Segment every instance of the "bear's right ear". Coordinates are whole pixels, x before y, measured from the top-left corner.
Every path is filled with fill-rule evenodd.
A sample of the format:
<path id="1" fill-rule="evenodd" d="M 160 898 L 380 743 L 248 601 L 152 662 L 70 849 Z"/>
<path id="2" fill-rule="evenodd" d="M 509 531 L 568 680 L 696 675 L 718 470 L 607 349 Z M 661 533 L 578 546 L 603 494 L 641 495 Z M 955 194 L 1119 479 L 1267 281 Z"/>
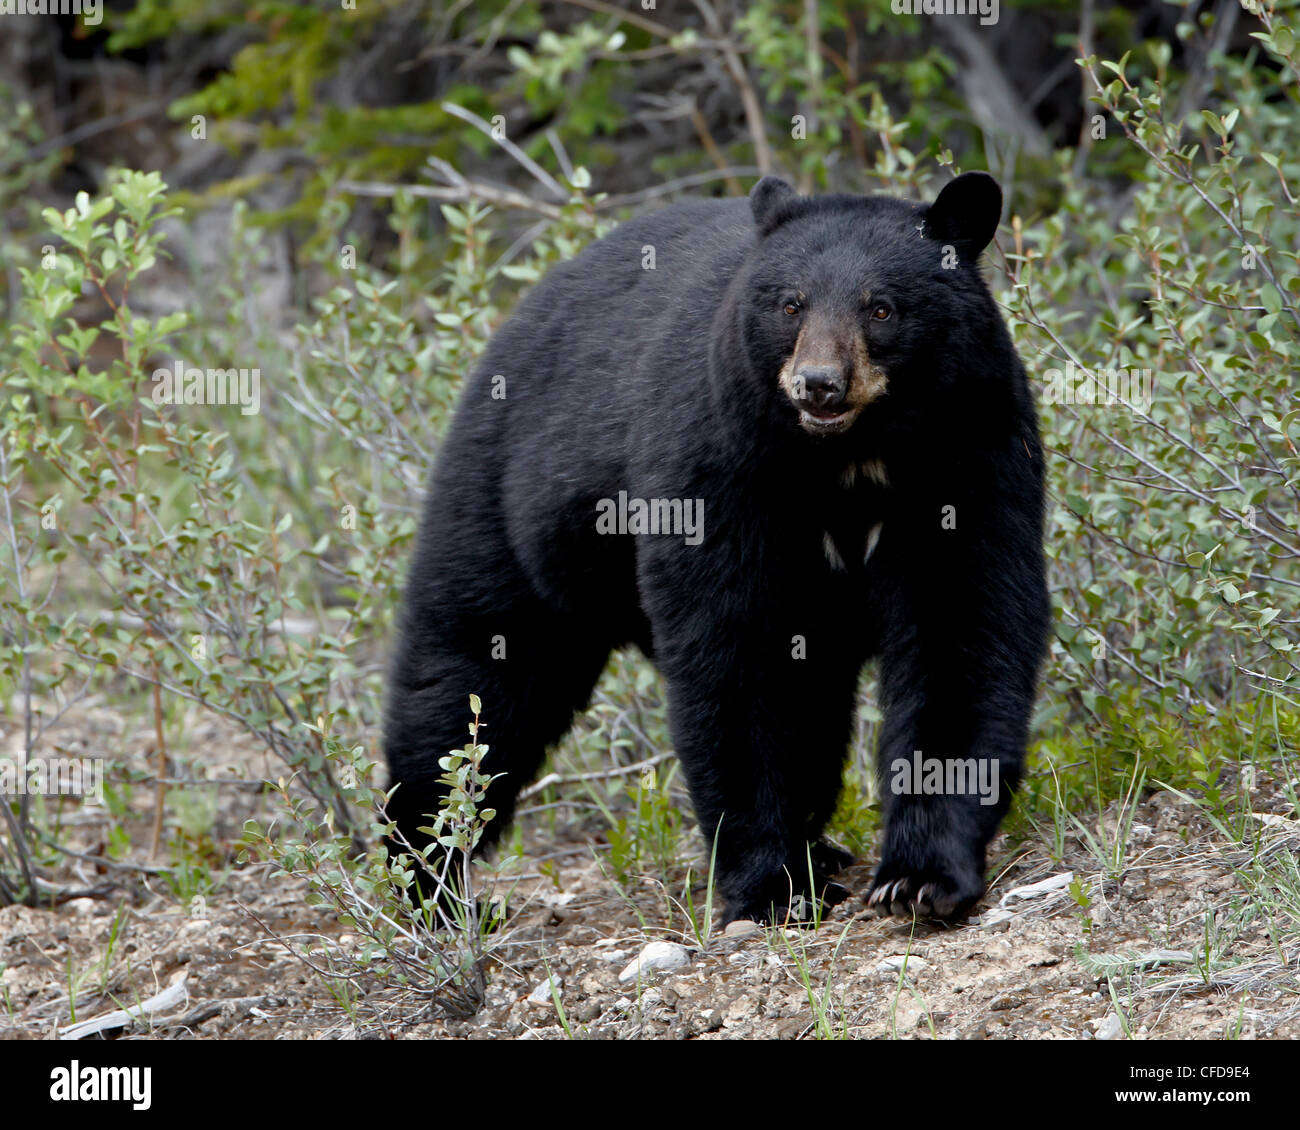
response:
<path id="1" fill-rule="evenodd" d="M 770 175 L 760 179 L 749 194 L 752 213 L 761 235 L 765 236 L 792 216 L 799 198 L 794 189 L 785 181 Z"/>

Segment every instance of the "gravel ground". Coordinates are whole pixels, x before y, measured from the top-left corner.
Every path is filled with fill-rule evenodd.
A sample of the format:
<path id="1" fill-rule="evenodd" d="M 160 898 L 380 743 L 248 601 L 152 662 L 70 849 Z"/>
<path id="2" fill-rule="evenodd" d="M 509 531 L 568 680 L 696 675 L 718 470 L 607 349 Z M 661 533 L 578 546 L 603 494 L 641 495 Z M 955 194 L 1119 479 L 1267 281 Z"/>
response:
<path id="1" fill-rule="evenodd" d="M 617 892 L 590 846 L 533 818 L 525 824 L 522 868 L 562 846 L 552 876 L 518 883 L 507 928 L 494 938 L 485 1006 L 471 1019 L 436 1018 L 421 999 L 386 989 L 343 1009 L 327 984 L 278 939 L 311 934 L 341 955 L 356 950 L 359 940 L 322 910 L 306 906 L 301 885 L 260 865 L 235 865 L 224 885 L 200 903 L 183 904 L 164 884 L 131 876 L 101 896 L 78 898 L 52 909 L 0 908 L 0 1038 L 41 1038 L 172 990 L 148 1021 L 110 1027 L 106 1035 L 164 1038 L 756 1039 L 852 1038 L 1025 1039 L 1300 1037 L 1298 949 L 1252 901 L 1237 869 L 1248 856 L 1219 840 L 1192 805 L 1164 792 L 1144 800 L 1135 815 L 1122 882 L 1104 880 L 1094 857 L 1072 840 L 1058 862 L 1034 845 L 1000 849 L 1009 864 L 972 920 L 950 928 L 863 917 L 857 898 L 832 910 L 819 929 L 761 929 L 742 923 L 701 943 L 666 892 L 682 892 L 684 870 Z M 1284 800 L 1262 784 L 1251 799 L 1275 851 L 1300 849 L 1300 825 Z M 228 855 L 244 819 L 266 801 L 250 790 L 223 790 L 210 836 Z M 253 753 L 230 736 L 195 728 L 189 739 L 224 751 L 204 762 L 212 776 L 248 771 Z M 619 980 L 651 942 L 678 967 Z M 841 874 L 850 890 L 865 890 L 871 869 L 866 862 Z M 1085 913 L 1067 887 L 1070 874 L 1090 893 L 1092 905 Z M 83 864 L 76 879 L 101 886 L 111 877 Z M 1105 957 L 1139 959 L 1105 976 Z M 1200 958 L 1208 933 L 1215 953 L 1208 975 Z M 547 976 L 556 978 L 562 1014 L 552 1000 Z M 78 832 L 88 842 L 104 832 L 92 824 Z"/>

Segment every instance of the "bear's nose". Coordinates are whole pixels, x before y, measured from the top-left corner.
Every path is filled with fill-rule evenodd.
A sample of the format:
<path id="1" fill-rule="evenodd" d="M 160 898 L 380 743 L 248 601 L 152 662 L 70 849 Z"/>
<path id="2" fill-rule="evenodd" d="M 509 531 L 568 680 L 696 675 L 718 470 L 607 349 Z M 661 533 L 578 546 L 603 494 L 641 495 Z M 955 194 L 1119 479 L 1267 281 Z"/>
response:
<path id="1" fill-rule="evenodd" d="M 833 366 L 817 366 L 809 365 L 799 368 L 797 375 L 801 383 L 806 406 L 816 412 L 826 412 L 837 408 L 844 400 L 847 389 L 847 382 L 841 369 Z"/>

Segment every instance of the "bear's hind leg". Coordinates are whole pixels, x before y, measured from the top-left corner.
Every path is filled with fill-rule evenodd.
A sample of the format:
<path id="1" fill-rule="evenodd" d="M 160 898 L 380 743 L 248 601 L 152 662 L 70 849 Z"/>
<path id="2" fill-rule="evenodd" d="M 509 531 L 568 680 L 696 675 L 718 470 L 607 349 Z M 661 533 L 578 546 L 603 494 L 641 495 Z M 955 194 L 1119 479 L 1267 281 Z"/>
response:
<path id="1" fill-rule="evenodd" d="M 398 785 L 386 812 L 404 842 L 423 850 L 431 838 L 419 828 L 428 827 L 446 796 L 437 759 L 469 742 L 469 694 L 477 694 L 482 702 L 482 722 L 477 741 L 489 747 L 482 770 L 502 775 L 488 787 L 486 802 L 496 813 L 485 829 L 480 850 L 494 845 L 512 818 L 520 789 L 534 777 L 549 747 L 565 735 L 576 712 L 585 708 L 610 648 L 583 636 L 572 623 L 553 617 L 540 617 L 464 637 L 483 640 L 481 648 L 452 650 L 409 635 L 395 669 L 385 732 L 385 749 L 390 769 L 390 784 Z M 390 853 L 402 849 L 402 839 L 389 843 Z"/>

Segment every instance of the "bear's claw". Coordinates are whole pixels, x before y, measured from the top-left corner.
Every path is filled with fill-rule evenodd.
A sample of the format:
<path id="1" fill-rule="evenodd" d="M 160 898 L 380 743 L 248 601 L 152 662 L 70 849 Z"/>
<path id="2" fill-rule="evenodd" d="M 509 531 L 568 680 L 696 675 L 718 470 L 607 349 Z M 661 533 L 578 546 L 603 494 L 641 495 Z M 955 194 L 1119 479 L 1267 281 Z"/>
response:
<path id="1" fill-rule="evenodd" d="M 973 889 L 968 885 L 960 885 L 942 880 L 928 880 L 909 875 L 890 880 L 878 881 L 867 895 L 866 904 L 869 911 L 878 917 L 895 916 L 925 919 L 950 920 L 962 917 L 978 900 L 983 892 L 982 884 Z"/>

